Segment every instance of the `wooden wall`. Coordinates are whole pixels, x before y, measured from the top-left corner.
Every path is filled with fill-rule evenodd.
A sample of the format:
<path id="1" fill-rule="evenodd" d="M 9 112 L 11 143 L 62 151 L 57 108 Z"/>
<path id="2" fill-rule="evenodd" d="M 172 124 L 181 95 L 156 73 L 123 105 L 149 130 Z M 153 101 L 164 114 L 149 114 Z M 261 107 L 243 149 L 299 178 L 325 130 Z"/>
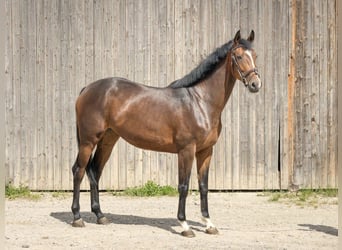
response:
<path id="1" fill-rule="evenodd" d="M 307 188 L 337 187 L 337 131 L 336 0 L 297 1 L 257 0 L 208 1 L 204 0 L 114 0 L 6 0 L 6 7 L 6 103 L 6 181 L 18 186 L 22 184 L 37 190 L 72 190 L 72 178 L 71 169 L 76 157 L 75 120 L 74 103 L 82 87 L 95 80 L 110 76 L 122 76 L 148 85 L 162 87 L 185 75 L 214 49 L 233 38 L 237 30 L 241 29 L 243 37 L 247 36 L 252 28 L 256 32 L 255 49 L 258 55 L 257 63 L 264 86 L 259 94 L 250 94 L 239 81 L 223 113 L 223 128 L 221 136 L 214 150 L 209 179 L 211 189 L 234 190 L 259 189 L 285 189 L 294 185 Z M 150 152 L 135 148 L 120 140 L 107 164 L 100 183 L 101 189 L 122 189 L 143 184 L 151 179 L 161 185 L 177 185 L 177 155 Z M 194 167 L 191 182 L 193 188 L 197 188 L 196 172 Z M 81 187 L 88 189 L 86 177 Z"/>

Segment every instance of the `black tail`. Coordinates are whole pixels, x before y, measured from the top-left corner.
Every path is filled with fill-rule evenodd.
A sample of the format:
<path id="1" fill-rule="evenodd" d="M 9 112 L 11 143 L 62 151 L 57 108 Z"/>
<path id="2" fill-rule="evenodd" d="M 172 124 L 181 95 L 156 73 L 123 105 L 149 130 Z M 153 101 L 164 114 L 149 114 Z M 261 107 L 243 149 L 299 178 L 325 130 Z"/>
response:
<path id="1" fill-rule="evenodd" d="M 76 131 L 77 139 L 78 149 L 80 145 L 79 130 L 77 123 L 76 121 Z M 83 87 L 80 92 L 79 95 L 83 92 L 86 87 Z M 77 114 L 77 111 L 76 112 Z"/>
<path id="2" fill-rule="evenodd" d="M 79 149 L 80 144 L 79 131 L 78 125 L 76 123 L 76 131 L 77 143 Z"/>
<path id="3" fill-rule="evenodd" d="M 86 87 L 83 87 L 80 92 L 79 95 L 83 92 Z"/>

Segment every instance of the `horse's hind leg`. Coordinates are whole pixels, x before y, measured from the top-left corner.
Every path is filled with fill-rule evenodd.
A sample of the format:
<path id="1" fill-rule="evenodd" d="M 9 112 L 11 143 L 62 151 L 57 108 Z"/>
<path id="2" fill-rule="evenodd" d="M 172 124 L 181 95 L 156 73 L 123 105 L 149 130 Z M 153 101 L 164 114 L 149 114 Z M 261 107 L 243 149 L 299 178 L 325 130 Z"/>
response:
<path id="1" fill-rule="evenodd" d="M 79 202 L 80 194 L 80 185 L 83 179 L 86 167 L 88 164 L 90 160 L 92 153 L 95 144 L 91 143 L 83 143 L 79 145 L 79 152 L 76 160 L 72 168 L 73 176 L 73 185 L 74 183 L 73 192 L 73 199 L 72 206 L 71 208 L 74 215 L 74 220 L 72 224 L 72 226 L 77 227 L 83 227 L 84 225 L 82 218 L 81 220 L 80 211 L 80 206 Z"/>
<path id="2" fill-rule="evenodd" d="M 92 212 L 94 212 L 97 217 L 97 224 L 107 224 L 108 221 L 101 211 L 99 199 L 99 190 L 98 186 L 101 175 L 104 167 L 109 158 L 112 151 L 113 147 L 119 138 L 120 137 L 111 130 L 109 128 L 105 133 L 100 141 L 98 142 L 96 151 L 94 156 L 91 162 L 87 168 L 87 174 L 90 182 L 91 194 L 91 208 Z"/>

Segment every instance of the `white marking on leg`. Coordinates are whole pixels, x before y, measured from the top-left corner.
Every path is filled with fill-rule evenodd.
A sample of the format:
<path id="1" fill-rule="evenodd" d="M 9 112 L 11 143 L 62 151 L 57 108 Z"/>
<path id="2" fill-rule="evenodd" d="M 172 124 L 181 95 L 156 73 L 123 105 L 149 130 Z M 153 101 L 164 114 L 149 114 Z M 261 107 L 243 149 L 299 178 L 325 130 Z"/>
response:
<path id="1" fill-rule="evenodd" d="M 185 231 L 189 231 L 190 229 L 190 228 L 187 222 L 185 221 L 179 221 L 179 222 L 184 230 Z"/>
<path id="2" fill-rule="evenodd" d="M 209 218 L 202 217 L 202 221 L 206 223 L 206 227 L 207 229 L 212 228 L 216 228 L 214 224 L 213 224 Z"/>
<path id="3" fill-rule="evenodd" d="M 252 56 L 251 51 L 247 50 L 245 52 L 250 58 L 250 60 L 252 64 L 252 68 L 256 68 L 255 67 L 254 61 Z"/>

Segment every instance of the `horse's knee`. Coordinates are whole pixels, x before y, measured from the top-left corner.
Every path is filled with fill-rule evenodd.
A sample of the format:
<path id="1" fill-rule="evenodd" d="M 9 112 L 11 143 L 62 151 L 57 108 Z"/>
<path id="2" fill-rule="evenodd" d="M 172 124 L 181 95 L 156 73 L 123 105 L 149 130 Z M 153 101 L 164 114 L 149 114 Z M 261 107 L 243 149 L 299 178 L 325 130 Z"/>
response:
<path id="1" fill-rule="evenodd" d="M 204 183 L 200 183 L 199 185 L 199 189 L 201 190 L 199 190 L 201 194 L 207 194 L 208 192 L 208 185 Z"/>
<path id="2" fill-rule="evenodd" d="M 188 190 L 188 185 L 184 184 L 179 184 L 178 186 L 178 190 L 180 193 L 183 192 L 187 192 Z"/>
<path id="3" fill-rule="evenodd" d="M 180 184 L 179 186 L 178 184 L 178 191 L 181 196 L 186 196 L 188 192 L 188 187 L 189 189 L 188 185 L 184 184 Z"/>

